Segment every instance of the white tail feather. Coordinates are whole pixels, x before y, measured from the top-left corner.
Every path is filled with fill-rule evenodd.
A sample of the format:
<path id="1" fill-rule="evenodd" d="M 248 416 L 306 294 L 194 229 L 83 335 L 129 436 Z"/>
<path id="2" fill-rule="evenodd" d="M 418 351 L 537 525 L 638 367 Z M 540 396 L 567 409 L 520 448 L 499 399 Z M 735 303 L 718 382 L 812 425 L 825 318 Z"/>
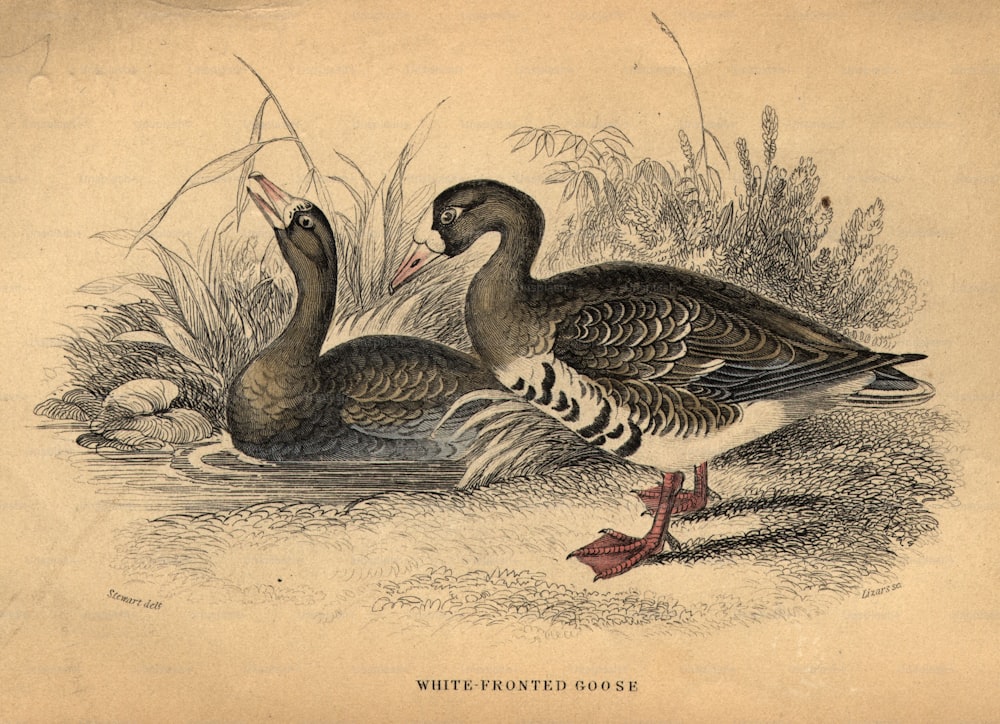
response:
<path id="1" fill-rule="evenodd" d="M 905 407 L 919 405 L 935 396 L 935 388 L 928 383 L 921 380 L 913 380 L 917 386 L 913 389 L 907 390 L 875 389 L 868 387 L 862 389 L 845 398 L 847 403 L 853 406 L 882 407 Z"/>
<path id="2" fill-rule="evenodd" d="M 450 437 L 453 439 L 466 434 L 475 428 L 493 421 L 495 417 L 525 411 L 525 403 L 508 401 L 494 404 L 482 411 L 475 413 L 458 428 Z"/>

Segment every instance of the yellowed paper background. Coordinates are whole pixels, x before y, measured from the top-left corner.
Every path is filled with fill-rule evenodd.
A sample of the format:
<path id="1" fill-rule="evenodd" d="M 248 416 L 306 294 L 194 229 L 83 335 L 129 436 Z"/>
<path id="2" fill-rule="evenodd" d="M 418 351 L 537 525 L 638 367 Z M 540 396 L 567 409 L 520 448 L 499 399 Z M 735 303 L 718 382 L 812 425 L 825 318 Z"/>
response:
<path id="1" fill-rule="evenodd" d="M 3 212 L 3 454 L 0 500 L 0 719 L 16 721 L 99 720 L 560 721 L 941 721 L 1000 720 L 997 659 L 998 603 L 996 317 L 998 12 L 991 3 L 613 3 L 257 3 L 220 2 L 12 3 L 0 9 L 3 142 L 0 146 L 0 206 Z M 501 139 L 519 125 L 622 126 L 644 156 L 677 157 L 677 129 L 697 127 L 697 112 L 683 63 L 652 22 L 650 10 L 667 21 L 685 48 L 699 83 L 706 124 L 730 149 L 736 136 L 756 137 L 764 104 L 780 112 L 782 158 L 813 155 L 839 216 L 880 196 L 887 206 L 886 225 L 905 265 L 925 284 L 928 302 L 896 346 L 930 355 L 920 370 L 966 426 L 953 455 L 962 468 L 958 504 L 937 509 L 941 532 L 903 566 L 899 589 L 873 599 L 852 598 L 815 617 L 766 622 L 700 636 L 626 637 L 594 632 L 544 641 L 513 640 L 490 630 L 439 628 L 397 632 L 355 617 L 326 622 L 285 607 L 174 600 L 155 611 L 128 609 L 106 595 L 121 582 L 115 569 L 117 536 L 137 512 L 105 505 L 67 458 L 69 446 L 36 426 L 31 410 L 58 383 L 60 356 L 52 342 L 80 285 L 141 263 L 87 237 L 103 229 L 136 228 L 157 210 L 198 166 L 244 143 L 263 93 L 233 55 L 244 57 L 268 79 L 321 164 L 343 149 L 365 168 L 387 169 L 421 117 L 447 97 L 410 180 L 443 188 L 460 179 L 491 176 L 521 184 L 550 209 L 559 195 Z M 612 680 L 638 681 L 636 693 L 419 692 L 416 678 Z M 183 197 L 167 219 L 164 236 L 200 234 L 231 202 L 232 184 Z M 272 155 L 274 167 L 296 160 L 287 148 Z"/>

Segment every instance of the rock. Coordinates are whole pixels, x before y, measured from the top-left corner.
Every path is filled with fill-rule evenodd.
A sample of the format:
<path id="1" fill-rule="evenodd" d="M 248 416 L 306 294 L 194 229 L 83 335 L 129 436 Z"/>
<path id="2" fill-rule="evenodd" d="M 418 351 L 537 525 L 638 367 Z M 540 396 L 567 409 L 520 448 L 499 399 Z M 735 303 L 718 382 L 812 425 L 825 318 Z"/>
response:
<path id="1" fill-rule="evenodd" d="M 62 398 L 50 398 L 37 405 L 34 409 L 35 414 L 53 419 L 70 420 L 85 422 L 92 420 L 100 413 L 102 406 L 98 398 L 86 390 L 75 388 L 63 394 Z"/>
<path id="2" fill-rule="evenodd" d="M 188 409 L 176 409 L 157 414 L 137 416 L 125 423 L 122 427 L 139 432 L 148 437 L 172 444 L 182 444 L 197 441 L 212 435 L 212 426 L 205 417 L 196 411 Z"/>
<path id="3" fill-rule="evenodd" d="M 85 422 L 90 419 L 82 409 L 75 405 L 67 403 L 60 399 L 50 398 L 37 405 L 34 409 L 34 414 L 47 417 L 51 419 L 64 420 L 71 420 Z"/>
<path id="4" fill-rule="evenodd" d="M 162 379 L 144 378 L 125 383 L 109 393 L 96 417 L 91 422 L 91 430 L 94 435 L 86 438 L 86 446 L 102 447 L 101 438 L 111 441 L 108 445 L 121 449 L 148 450 L 161 448 L 168 444 L 183 444 L 197 441 L 210 436 L 213 431 L 211 423 L 198 411 L 187 409 L 169 409 L 179 395 L 179 388 L 175 383 Z"/>
<path id="5" fill-rule="evenodd" d="M 109 393 L 104 402 L 104 409 L 115 408 L 123 411 L 127 411 L 134 415 L 143 415 L 168 409 L 170 405 L 179 395 L 179 389 L 176 384 L 168 380 L 147 378 L 143 378 L 125 383 Z"/>
<path id="6" fill-rule="evenodd" d="M 164 447 L 164 442 L 158 439 L 145 435 L 139 431 L 131 429 L 121 429 L 110 431 L 105 435 L 109 440 L 118 442 L 132 450 L 156 450 Z"/>

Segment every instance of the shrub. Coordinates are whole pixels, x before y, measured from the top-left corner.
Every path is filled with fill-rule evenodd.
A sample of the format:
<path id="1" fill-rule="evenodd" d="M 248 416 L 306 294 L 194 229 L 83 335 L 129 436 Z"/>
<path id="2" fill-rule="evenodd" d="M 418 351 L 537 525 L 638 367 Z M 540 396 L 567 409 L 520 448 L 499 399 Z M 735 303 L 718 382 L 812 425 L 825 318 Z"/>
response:
<path id="1" fill-rule="evenodd" d="M 709 163 L 707 140 L 711 140 L 721 161 L 729 168 L 728 158 L 718 138 L 702 125 L 698 150 L 683 129 L 677 133 L 683 162 L 679 169 L 666 160 L 632 159 L 628 135 L 611 125 L 588 137 L 557 126 L 524 126 L 511 133 L 512 152 L 532 151 L 531 159 L 549 158 L 544 183 L 563 185 L 562 203 L 554 216 L 555 243 L 543 250 L 540 269 L 551 273 L 576 266 L 614 260 L 671 265 L 702 272 L 742 285 L 869 344 L 882 345 L 901 331 L 923 305 L 923 298 L 910 272 L 896 267 L 897 251 L 891 244 L 880 242 L 885 207 L 879 198 L 866 209 L 855 209 L 836 240 L 827 237 L 834 213 L 830 199 L 819 195 L 820 178 L 812 158 L 803 157 L 791 168 L 777 164 L 779 125 L 777 112 L 767 105 L 761 118 L 761 163 L 754 163 L 746 138 L 735 141 L 741 182 L 731 195 L 725 192 L 722 174 Z M 653 15 L 665 35 L 684 53 L 670 29 Z M 694 77 L 688 67 L 700 117 L 702 112 Z"/>

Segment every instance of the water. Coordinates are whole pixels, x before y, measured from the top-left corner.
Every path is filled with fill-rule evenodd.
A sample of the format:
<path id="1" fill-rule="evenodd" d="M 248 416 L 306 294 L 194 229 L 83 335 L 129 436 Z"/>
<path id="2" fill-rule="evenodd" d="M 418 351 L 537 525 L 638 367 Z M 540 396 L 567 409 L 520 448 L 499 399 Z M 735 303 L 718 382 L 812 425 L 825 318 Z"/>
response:
<path id="1" fill-rule="evenodd" d="M 229 510 L 264 502 L 298 502 L 331 505 L 345 505 L 386 492 L 421 492 L 454 490 L 466 469 L 460 462 L 392 461 L 264 462 L 244 456 L 227 444 L 227 438 L 215 439 L 166 451 L 121 452 L 107 449 L 86 450 L 75 445 L 75 437 L 86 430 L 85 426 L 59 424 L 45 426 L 67 440 L 74 448 L 69 459 L 99 494 L 118 505 L 135 507 L 161 514 Z"/>

